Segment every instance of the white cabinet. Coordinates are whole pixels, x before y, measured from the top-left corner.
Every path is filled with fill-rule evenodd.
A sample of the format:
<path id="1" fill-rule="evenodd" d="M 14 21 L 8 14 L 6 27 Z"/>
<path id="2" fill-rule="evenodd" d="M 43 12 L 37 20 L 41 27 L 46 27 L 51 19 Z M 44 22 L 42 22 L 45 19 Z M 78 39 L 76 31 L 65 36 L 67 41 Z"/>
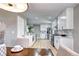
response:
<path id="1" fill-rule="evenodd" d="M 73 29 L 73 8 L 68 8 L 66 11 L 66 18 L 67 16 L 66 25 L 66 29 Z"/>
<path id="2" fill-rule="evenodd" d="M 68 8 L 59 16 L 58 17 L 58 28 L 59 30 L 66 29 L 73 29 L 73 8 Z"/>
<path id="3" fill-rule="evenodd" d="M 56 22 L 58 21 L 55 19 L 52 23 L 52 29 L 58 24 Z"/>
<path id="4" fill-rule="evenodd" d="M 60 37 L 60 44 L 65 46 L 73 50 L 73 40 L 72 36 L 68 36 L 70 37 Z"/>
<path id="5" fill-rule="evenodd" d="M 59 45 L 63 45 L 73 50 L 73 40 L 72 36 L 65 37 L 59 36 L 55 36 L 54 39 L 54 45 L 56 49 L 59 49 Z"/>
<path id="6" fill-rule="evenodd" d="M 59 49 L 60 40 L 60 36 L 54 36 L 54 45 L 56 49 Z"/>
<path id="7" fill-rule="evenodd" d="M 59 16 L 58 18 L 58 30 L 62 30 L 63 26 L 63 21 Z"/>

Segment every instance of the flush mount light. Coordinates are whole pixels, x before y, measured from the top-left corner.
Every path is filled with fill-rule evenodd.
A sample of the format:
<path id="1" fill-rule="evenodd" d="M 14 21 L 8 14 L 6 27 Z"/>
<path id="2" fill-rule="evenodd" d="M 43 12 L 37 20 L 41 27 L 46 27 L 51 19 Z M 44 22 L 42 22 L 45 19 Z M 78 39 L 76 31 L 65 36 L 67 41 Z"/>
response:
<path id="1" fill-rule="evenodd" d="M 35 19 L 40 19 L 37 17 L 35 17 Z"/>
<path id="2" fill-rule="evenodd" d="M 27 10 L 27 4 L 25 3 L 0 3 L 0 8 L 8 11 L 15 12 L 23 12 Z"/>
<path id="3" fill-rule="evenodd" d="M 50 17 L 49 15 L 48 19 L 52 19 L 51 15 Z"/>

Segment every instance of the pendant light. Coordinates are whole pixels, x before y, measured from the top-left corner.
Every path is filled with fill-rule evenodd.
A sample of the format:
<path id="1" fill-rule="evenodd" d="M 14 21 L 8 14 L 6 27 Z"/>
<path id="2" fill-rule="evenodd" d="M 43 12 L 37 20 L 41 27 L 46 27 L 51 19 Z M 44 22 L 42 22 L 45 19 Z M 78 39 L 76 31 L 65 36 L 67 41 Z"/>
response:
<path id="1" fill-rule="evenodd" d="M 27 10 L 27 4 L 25 3 L 0 3 L 0 8 L 8 11 L 15 12 L 23 12 Z"/>

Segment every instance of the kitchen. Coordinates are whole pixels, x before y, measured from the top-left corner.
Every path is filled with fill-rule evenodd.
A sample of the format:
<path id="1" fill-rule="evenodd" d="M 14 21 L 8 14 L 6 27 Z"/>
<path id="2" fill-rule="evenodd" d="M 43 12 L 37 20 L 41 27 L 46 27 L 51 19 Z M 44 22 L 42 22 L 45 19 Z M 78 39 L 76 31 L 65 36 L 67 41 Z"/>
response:
<path id="1" fill-rule="evenodd" d="M 28 12 L 22 13 L 14 13 L 6 11 L 1 9 L 1 10 L 0 14 L 1 13 L 0 17 L 2 22 L 4 22 L 6 25 L 5 38 L 4 42 L 5 41 L 7 47 L 14 47 L 16 45 L 20 45 L 25 48 L 32 48 L 32 47 L 37 41 L 41 40 L 42 44 L 40 43 L 35 44 L 40 47 L 35 47 L 38 48 L 43 48 L 48 49 L 49 45 L 47 44 L 48 42 L 45 43 L 46 40 L 50 41 L 52 46 L 53 47 L 57 50 L 59 50 L 59 46 L 62 45 L 63 45 L 71 49 L 72 50 L 74 49 L 73 44 L 73 36 L 72 34 L 74 26 L 73 23 L 73 14 L 74 16 L 73 12 L 74 6 L 72 7 L 66 7 L 64 8 L 65 5 L 67 6 L 67 4 L 46 4 L 42 4 L 41 2 L 41 4 L 29 3 L 30 8 L 26 11 Z M 58 12 L 57 17 L 55 13 L 57 12 L 52 13 L 54 12 L 50 13 L 52 12 L 49 13 L 50 9 L 51 11 L 56 8 L 51 9 L 53 8 L 50 7 L 54 6 L 54 5 L 58 6 L 56 7 L 60 6 L 60 9 L 62 8 L 63 9 L 59 11 L 59 14 Z M 39 11 L 38 6 L 41 6 L 41 9 Z M 43 12 L 45 9 L 46 11 L 43 14 Z M 48 7 L 44 7 L 47 5 L 48 5 Z M 42 5 L 43 5 L 45 6 L 42 7 Z M 63 5 L 64 5 L 63 8 L 62 7 L 62 6 Z M 60 13 L 60 11 L 61 11 L 63 12 Z M 73 4 L 68 4 L 71 5 Z M 56 18 L 53 18 L 54 17 Z"/>
<path id="2" fill-rule="evenodd" d="M 73 28 L 73 8 L 68 8 L 62 12 L 54 21 L 52 24 L 53 34 L 52 32 L 51 38 L 52 36 L 51 40 L 51 44 L 58 50 L 59 49 L 59 45 L 64 45 L 73 50 L 73 38 L 72 34 Z"/>

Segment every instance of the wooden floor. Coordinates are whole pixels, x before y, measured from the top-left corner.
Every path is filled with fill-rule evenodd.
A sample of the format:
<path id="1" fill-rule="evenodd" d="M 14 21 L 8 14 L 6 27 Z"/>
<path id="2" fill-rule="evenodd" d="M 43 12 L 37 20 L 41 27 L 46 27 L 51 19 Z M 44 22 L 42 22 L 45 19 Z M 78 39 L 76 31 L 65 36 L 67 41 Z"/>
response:
<path id="1" fill-rule="evenodd" d="M 57 52 L 57 50 L 53 47 L 52 46 L 50 43 L 50 41 L 45 39 L 39 39 L 41 40 L 37 40 L 33 46 L 30 48 L 47 48 L 51 49 L 52 53 L 56 56 Z"/>

